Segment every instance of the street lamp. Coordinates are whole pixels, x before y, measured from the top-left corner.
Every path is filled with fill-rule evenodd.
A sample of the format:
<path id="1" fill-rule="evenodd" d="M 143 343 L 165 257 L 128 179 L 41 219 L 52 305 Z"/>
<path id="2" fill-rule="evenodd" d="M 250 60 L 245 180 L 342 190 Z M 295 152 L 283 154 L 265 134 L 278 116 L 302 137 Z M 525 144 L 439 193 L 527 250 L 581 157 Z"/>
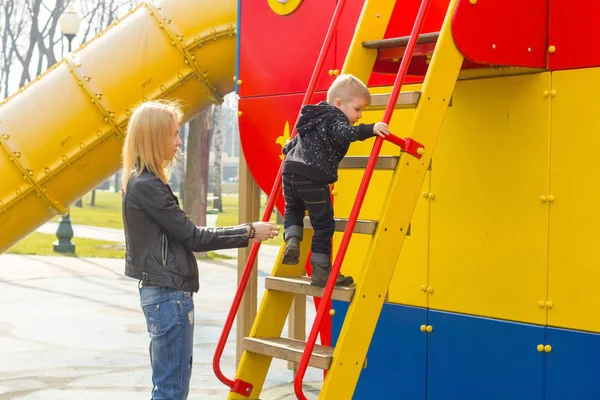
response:
<path id="1" fill-rule="evenodd" d="M 73 233 L 69 211 L 66 215 L 61 216 L 58 228 L 56 234 L 58 240 L 53 243 L 53 251 L 60 253 L 75 253 L 76 246 L 71 240 L 73 237 Z M 68 51 L 72 52 L 72 41 L 78 32 L 81 24 L 81 20 L 73 8 L 73 6 L 69 6 L 64 13 L 60 16 L 59 20 L 61 32 L 68 40 Z"/>
<path id="2" fill-rule="evenodd" d="M 62 34 L 67 38 L 68 42 L 68 51 L 71 52 L 71 46 L 73 38 L 75 37 L 79 29 L 81 24 L 81 20 L 77 14 L 74 10 L 73 6 L 69 6 L 64 13 L 60 16 L 59 21 L 61 29 Z"/>

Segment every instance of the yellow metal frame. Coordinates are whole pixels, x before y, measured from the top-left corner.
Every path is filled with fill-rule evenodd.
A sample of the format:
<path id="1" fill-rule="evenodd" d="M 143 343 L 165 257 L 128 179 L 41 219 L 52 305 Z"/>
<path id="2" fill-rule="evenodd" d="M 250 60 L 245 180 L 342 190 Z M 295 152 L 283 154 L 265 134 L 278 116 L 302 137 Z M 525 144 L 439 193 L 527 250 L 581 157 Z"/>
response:
<path id="1" fill-rule="evenodd" d="M 319 399 L 351 399 L 357 383 L 394 271 L 416 203 L 422 194 L 421 190 L 445 114 L 463 62 L 463 57 L 457 49 L 452 39 L 451 28 L 451 19 L 458 0 L 451 0 L 431 62 L 423 86 L 421 98 L 416 110 L 413 125 L 406 131 L 414 133 L 410 136 L 425 146 L 425 152 L 420 160 L 404 154 L 401 159 L 392 179 L 389 191 L 382 210 L 379 224 L 368 251 L 363 272 L 358 281 L 357 289 L 349 308 L 334 352 L 332 366 L 325 379 Z"/>

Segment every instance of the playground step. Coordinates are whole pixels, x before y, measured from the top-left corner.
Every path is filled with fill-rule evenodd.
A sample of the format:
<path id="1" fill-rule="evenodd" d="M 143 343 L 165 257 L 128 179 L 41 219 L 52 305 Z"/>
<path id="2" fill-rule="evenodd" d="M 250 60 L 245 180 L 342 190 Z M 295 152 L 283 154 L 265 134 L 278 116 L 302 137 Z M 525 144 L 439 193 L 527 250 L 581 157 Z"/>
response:
<path id="1" fill-rule="evenodd" d="M 406 92 L 401 92 L 396 102 L 395 109 L 408 109 L 416 107 L 420 98 L 421 93 L 417 91 L 408 91 Z M 381 94 L 371 94 L 371 101 L 370 105 L 365 110 L 384 110 L 388 102 L 391 95 L 390 93 L 385 93 Z"/>
<path id="2" fill-rule="evenodd" d="M 310 283 L 310 277 L 276 277 L 270 276 L 266 277 L 265 284 L 266 289 L 303 295 L 318 297 L 322 297 L 324 288 L 313 286 Z M 351 301 L 355 291 L 355 286 L 343 287 L 336 286 L 333 292 L 332 298 L 335 300 L 339 300 L 349 302 Z"/>
<path id="3" fill-rule="evenodd" d="M 367 165 L 369 158 L 368 156 L 347 156 L 340 162 L 339 167 L 341 169 L 365 169 Z M 399 158 L 398 156 L 380 156 L 376 162 L 375 169 L 384 170 L 395 170 L 398 162 Z"/>
<path id="4" fill-rule="evenodd" d="M 392 38 L 377 40 L 368 41 L 364 41 L 362 44 L 364 48 L 373 49 L 388 49 L 402 47 L 406 47 L 411 36 L 404 36 L 402 37 Z M 417 46 L 419 45 L 432 44 L 436 43 L 439 37 L 440 32 L 435 32 L 431 33 L 427 33 L 419 35 L 417 42 Z"/>
<path id="5" fill-rule="evenodd" d="M 373 235 L 376 229 L 377 225 L 377 221 L 373 220 L 357 220 L 353 233 Z M 339 232 L 344 232 L 346 228 L 348 222 L 348 218 L 335 218 L 335 230 Z M 309 217 L 304 217 L 304 229 L 313 229 L 310 221 Z"/>
<path id="6" fill-rule="evenodd" d="M 303 341 L 286 338 L 252 338 L 246 337 L 243 341 L 243 349 L 249 352 L 260 354 L 297 363 L 301 360 L 306 343 Z M 325 370 L 329 369 L 333 356 L 334 349 L 328 346 L 324 346 L 316 344 L 309 362 L 309 366 Z"/>

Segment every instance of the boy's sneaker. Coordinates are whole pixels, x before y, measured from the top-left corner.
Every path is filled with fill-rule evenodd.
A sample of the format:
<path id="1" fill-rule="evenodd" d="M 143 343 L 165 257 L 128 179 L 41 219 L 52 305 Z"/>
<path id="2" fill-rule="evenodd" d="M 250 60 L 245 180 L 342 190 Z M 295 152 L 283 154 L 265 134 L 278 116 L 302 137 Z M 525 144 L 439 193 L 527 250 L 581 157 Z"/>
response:
<path id="1" fill-rule="evenodd" d="M 299 263 L 300 249 L 300 242 L 299 237 L 293 236 L 287 239 L 283 258 L 281 263 L 288 265 L 295 265 Z"/>
<path id="2" fill-rule="evenodd" d="M 312 268 L 311 285 L 319 287 L 325 287 L 330 274 L 332 268 L 331 264 L 324 265 L 322 264 L 311 262 Z M 351 276 L 345 276 L 339 272 L 336 282 L 336 286 L 350 286 L 355 282 Z"/>

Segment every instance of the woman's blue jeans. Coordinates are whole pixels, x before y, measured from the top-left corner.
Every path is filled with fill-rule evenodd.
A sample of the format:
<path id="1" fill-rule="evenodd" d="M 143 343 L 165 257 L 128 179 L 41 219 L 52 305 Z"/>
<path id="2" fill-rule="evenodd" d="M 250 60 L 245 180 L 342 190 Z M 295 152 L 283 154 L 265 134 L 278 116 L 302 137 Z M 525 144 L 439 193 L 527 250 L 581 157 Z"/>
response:
<path id="1" fill-rule="evenodd" d="M 141 305 L 146 319 L 148 332 L 151 339 L 149 349 L 153 383 L 152 400 L 186 400 L 189 390 L 193 358 L 194 306 L 192 293 L 177 290 L 165 287 L 151 287 L 140 287 Z"/>

